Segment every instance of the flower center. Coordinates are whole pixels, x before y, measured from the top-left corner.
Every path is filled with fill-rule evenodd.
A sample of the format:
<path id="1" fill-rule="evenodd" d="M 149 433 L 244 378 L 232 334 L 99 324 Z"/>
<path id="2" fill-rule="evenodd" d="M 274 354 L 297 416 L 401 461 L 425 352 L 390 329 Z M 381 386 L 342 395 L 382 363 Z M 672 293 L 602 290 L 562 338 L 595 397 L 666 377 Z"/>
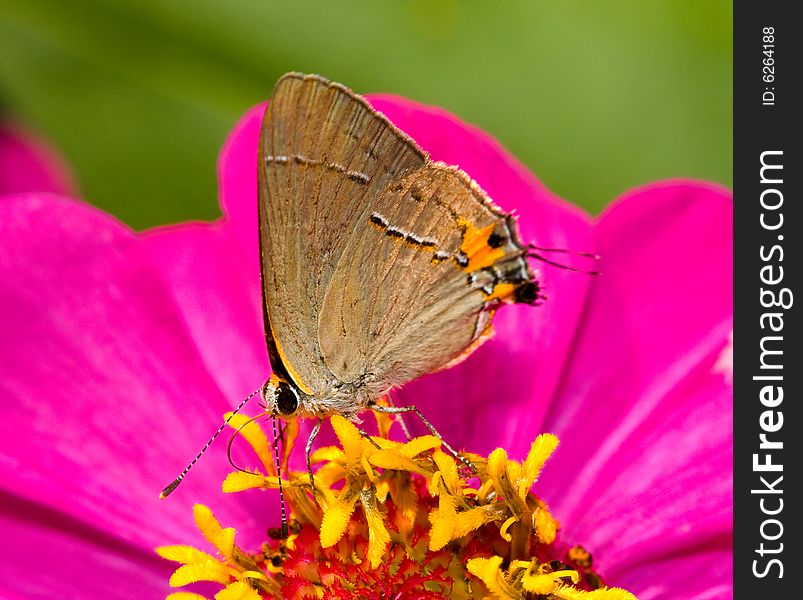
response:
<path id="1" fill-rule="evenodd" d="M 289 538 L 281 540 L 275 531 L 257 553 L 247 553 L 234 543 L 234 529 L 222 527 L 207 507 L 195 505 L 195 520 L 204 537 L 218 550 L 216 557 L 186 545 L 157 548 L 159 555 L 182 564 L 170 579 L 170 586 L 179 587 L 199 581 L 212 581 L 225 585 L 215 600 L 274 598 L 485 598 L 523 599 L 527 598 L 635 600 L 632 593 L 605 586 L 592 567 L 591 555 L 580 546 L 568 547 L 557 540 L 559 527 L 544 501 L 530 491 L 559 440 L 552 434 L 538 435 L 523 463 L 510 460 L 501 448 L 484 457 L 473 454 L 464 455 L 476 467 L 476 474 L 466 479 L 454 457 L 442 452 L 440 439 L 425 435 L 400 444 L 387 438 L 393 417 L 376 413 L 380 435 L 367 439 L 350 421 L 336 415 L 330 419 L 341 446 L 320 448 L 312 455 L 314 491 L 308 473 L 287 470 L 287 457 L 299 430 L 296 421 L 290 421 L 285 431 L 284 473 L 290 473 L 282 483 L 291 516 Z M 231 473 L 223 483 L 223 491 L 236 492 L 256 488 L 279 488 L 268 439 L 257 424 L 235 414 L 229 423 L 251 444 L 264 468 Z M 170 595 L 176 600 L 204 597 L 182 592 Z"/>

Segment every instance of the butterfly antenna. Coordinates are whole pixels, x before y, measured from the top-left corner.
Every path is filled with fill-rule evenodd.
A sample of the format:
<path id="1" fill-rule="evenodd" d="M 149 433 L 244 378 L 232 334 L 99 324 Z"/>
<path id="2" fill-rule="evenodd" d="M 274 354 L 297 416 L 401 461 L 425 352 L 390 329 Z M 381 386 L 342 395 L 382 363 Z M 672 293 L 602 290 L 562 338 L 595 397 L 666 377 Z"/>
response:
<path id="1" fill-rule="evenodd" d="M 531 257 L 551 265 L 566 270 L 591 275 L 599 275 L 601 271 L 579 269 L 574 267 L 553 261 L 545 257 L 542 253 L 559 253 L 585 257 L 598 261 L 601 257 L 598 255 L 586 252 L 557 248 L 551 248 L 539 247 L 532 244 L 528 244 L 527 249 L 526 256 Z"/>
<path id="2" fill-rule="evenodd" d="M 289 535 L 288 525 L 285 502 L 283 494 L 283 489 L 281 473 L 281 464 L 278 447 L 279 433 L 278 433 L 276 416 L 272 414 L 274 435 L 274 456 L 278 482 L 278 487 L 280 495 L 281 515 L 281 539 L 286 539 Z"/>
<path id="3" fill-rule="evenodd" d="M 168 496 L 178 487 L 192 467 L 193 467 L 218 436 L 228 424 L 235 414 L 239 412 L 251 398 L 260 393 L 263 388 L 260 388 L 249 394 L 238 406 L 211 437 L 190 463 L 188 464 L 177 478 L 161 491 L 158 498 L 164 499 Z"/>
<path id="4" fill-rule="evenodd" d="M 235 469 L 242 472 L 253 473 L 253 472 L 240 467 L 233 461 L 231 453 L 233 444 L 235 440 L 241 433 L 243 429 L 256 420 L 270 413 L 262 413 L 250 418 L 239 426 L 229 440 L 227 448 L 227 456 L 229 464 Z"/>

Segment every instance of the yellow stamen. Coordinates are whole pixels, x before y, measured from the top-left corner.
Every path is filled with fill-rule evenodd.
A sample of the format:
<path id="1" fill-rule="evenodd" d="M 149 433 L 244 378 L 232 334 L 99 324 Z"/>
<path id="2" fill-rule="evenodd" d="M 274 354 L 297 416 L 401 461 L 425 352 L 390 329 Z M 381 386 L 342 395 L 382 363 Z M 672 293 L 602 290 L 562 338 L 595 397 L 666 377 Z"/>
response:
<path id="1" fill-rule="evenodd" d="M 551 544 L 555 541 L 557 534 L 558 524 L 545 506 L 536 509 L 533 513 L 533 528 L 539 542 L 546 544 Z"/>
<path id="2" fill-rule="evenodd" d="M 427 473 L 425 469 L 421 467 L 413 460 L 398 450 L 391 448 L 378 451 L 370 457 L 370 463 L 375 466 L 384 469 L 390 469 L 404 471 L 413 472 L 423 475 Z"/>
<path id="3" fill-rule="evenodd" d="M 626 590 L 619 588 L 604 588 L 588 592 L 567 586 L 563 586 L 552 595 L 557 600 L 637 600 L 636 596 Z"/>
<path id="4" fill-rule="evenodd" d="M 184 564 L 190 564 L 217 563 L 223 566 L 217 559 L 206 553 L 186 545 L 176 545 L 172 546 L 163 546 L 156 549 L 157 554 L 165 559 Z"/>
<path id="5" fill-rule="evenodd" d="M 215 595 L 215 600 L 261 600 L 261 596 L 252 588 L 243 582 L 235 582 L 228 586 L 223 590 L 219 592 Z"/>
<path id="6" fill-rule="evenodd" d="M 383 518 L 378 508 L 375 495 L 368 490 L 364 490 L 360 495 L 360 499 L 368 526 L 369 534 L 369 544 L 367 556 L 372 568 L 376 568 L 382 561 L 390 538 L 390 534 L 385 526 Z"/>
<path id="7" fill-rule="evenodd" d="M 193 509 L 196 525 L 207 540 L 211 544 L 228 560 L 232 559 L 233 554 L 235 530 L 232 528 L 223 528 L 214 516 L 210 509 L 203 505 L 199 504 L 195 504 Z"/>
<path id="8" fill-rule="evenodd" d="M 193 593 L 189 592 L 174 592 L 166 596 L 165 600 L 208 600 L 207 598 L 198 594 Z"/>
<path id="9" fill-rule="evenodd" d="M 523 500 L 535 481 L 536 481 L 546 461 L 558 446 L 558 438 L 552 434 L 540 434 L 533 443 L 526 459 L 522 466 L 518 488 L 519 495 Z"/>
<path id="10" fill-rule="evenodd" d="M 199 504 L 193 508 L 197 527 L 220 555 L 216 556 L 184 545 L 158 547 L 159 555 L 180 564 L 169 581 L 175 587 L 206 580 L 224 586 L 215 600 L 297 597 L 320 598 L 327 592 L 336 597 L 359 597 L 362 589 L 375 590 L 379 582 L 443 594 L 458 600 L 474 600 L 481 597 L 514 600 L 547 595 L 553 600 L 634 600 L 632 594 L 616 588 L 591 590 L 603 584 L 592 570 L 590 554 L 575 547 L 567 554 L 554 543 L 559 529 L 546 503 L 530 491 L 547 459 L 557 446 L 557 438 L 547 433 L 535 439 L 524 462 L 513 461 L 502 448 L 487 457 L 465 453 L 477 471 L 465 481 L 454 458 L 441 450 L 441 439 L 428 435 L 402 443 L 375 436 L 369 440 L 349 421 L 336 415 L 330 419 L 341 446 L 321 448 L 313 454 L 315 503 L 312 498 L 308 473 L 283 469 L 283 488 L 290 511 L 290 538 L 265 542 L 258 553 L 248 554 L 235 544 L 235 529 L 222 527 L 209 508 Z M 272 473 L 272 453 L 267 438 L 256 422 L 243 426 L 242 434 L 258 455 L 267 474 L 237 471 L 228 475 L 222 485 L 225 492 L 277 488 L 280 480 Z M 170 600 L 200 600 L 204 597 L 185 592 L 170 595 Z M 299 429 L 293 420 L 284 431 L 291 444 Z M 231 420 L 234 428 L 246 423 L 246 417 Z M 560 566 L 565 563 L 575 567 L 576 571 Z"/>
<path id="11" fill-rule="evenodd" d="M 512 540 L 512 537 L 507 531 L 510 526 L 519 520 L 514 516 L 510 516 L 504 523 L 500 529 L 500 534 L 502 538 L 509 542 Z"/>
<path id="12" fill-rule="evenodd" d="M 363 453 L 363 445 L 364 439 L 357 428 L 348 420 L 338 415 L 333 415 L 330 420 L 332 426 L 344 450 L 346 463 L 352 465 L 359 463 Z"/>
<path id="13" fill-rule="evenodd" d="M 488 473 L 498 494 L 503 497 L 513 511 L 515 516 L 521 518 L 523 508 L 519 498 L 512 485 L 510 476 L 508 472 L 508 462 L 506 452 L 500 448 L 496 448 L 488 458 Z"/>
<path id="14" fill-rule="evenodd" d="M 240 471 L 236 471 L 228 474 L 225 479 L 222 486 L 222 490 L 227 493 L 237 492 L 257 488 L 271 488 L 278 487 L 278 481 L 276 477 L 266 478 L 260 474 Z"/>
<path id="15" fill-rule="evenodd" d="M 462 495 L 462 483 L 454 459 L 438 449 L 433 455 L 433 459 L 439 470 L 444 484 L 449 492 L 455 496 Z"/>
<path id="16" fill-rule="evenodd" d="M 453 534 L 456 524 L 456 498 L 449 492 L 443 478 L 439 477 L 437 480 L 439 503 L 437 512 L 432 513 L 430 519 L 432 523 L 432 527 L 430 531 L 430 536 L 429 549 L 433 551 L 439 550 L 452 540 Z"/>
<path id="17" fill-rule="evenodd" d="M 481 579 L 493 597 L 502 600 L 523 600 L 523 596 L 518 593 L 515 589 L 505 578 L 503 574 L 499 569 L 504 559 L 498 555 L 490 558 L 475 558 L 468 561 L 467 568 L 470 573 Z"/>
<path id="18" fill-rule="evenodd" d="M 246 570 L 241 573 L 240 577 L 244 579 L 257 579 L 263 581 L 268 581 L 267 576 L 263 572 L 251 570 Z"/>
<path id="19" fill-rule="evenodd" d="M 350 518 L 354 511 L 358 495 L 349 488 L 345 488 L 343 496 L 345 497 L 338 498 L 331 502 L 326 510 L 321 524 L 320 535 L 321 545 L 325 548 L 330 547 L 337 543 L 345 533 Z"/>
<path id="20" fill-rule="evenodd" d="M 335 446 L 327 446 L 318 449 L 310 454 L 311 464 L 316 464 L 322 462 L 330 462 L 335 461 L 342 462 L 344 459 L 344 454 L 342 449 Z"/>
<path id="21" fill-rule="evenodd" d="M 479 529 L 485 525 L 497 521 L 501 521 L 508 513 L 505 506 L 500 503 L 495 503 L 476 507 L 457 514 L 456 521 L 452 534 L 452 539 L 459 539 Z"/>
<path id="22" fill-rule="evenodd" d="M 579 582 L 579 574 L 573 570 L 567 570 L 549 571 L 536 567 L 535 560 L 528 565 L 522 578 L 522 585 L 525 590 L 529 592 L 541 595 L 551 594 L 560 588 L 564 583 L 561 579 L 569 577 L 573 583 Z M 513 564 L 510 571 L 514 570 Z"/>
<path id="23" fill-rule="evenodd" d="M 224 584 L 228 584 L 236 574 L 236 570 L 229 567 L 224 564 L 208 563 L 209 564 L 190 564 L 179 567 L 170 578 L 169 583 L 170 587 L 180 587 L 201 581 L 215 582 Z"/>

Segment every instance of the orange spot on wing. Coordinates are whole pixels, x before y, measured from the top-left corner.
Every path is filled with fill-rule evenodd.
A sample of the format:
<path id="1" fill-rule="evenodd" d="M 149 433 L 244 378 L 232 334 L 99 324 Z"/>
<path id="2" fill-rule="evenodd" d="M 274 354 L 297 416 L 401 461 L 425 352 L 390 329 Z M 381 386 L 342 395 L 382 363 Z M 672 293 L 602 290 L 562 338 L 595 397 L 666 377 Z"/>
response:
<path id="1" fill-rule="evenodd" d="M 496 224 L 492 223 L 482 228 L 477 228 L 470 223 L 464 220 L 460 222 L 464 229 L 464 234 L 462 243 L 460 249 L 467 256 L 469 261 L 464 270 L 469 273 L 492 265 L 506 254 L 503 247 L 495 248 L 491 247 L 487 242 L 494 231 Z"/>
<path id="2" fill-rule="evenodd" d="M 494 300 L 498 300 L 503 302 L 509 300 L 513 296 L 516 286 L 515 284 L 505 283 L 499 283 L 493 288 L 493 292 L 486 299 L 486 301 Z"/>

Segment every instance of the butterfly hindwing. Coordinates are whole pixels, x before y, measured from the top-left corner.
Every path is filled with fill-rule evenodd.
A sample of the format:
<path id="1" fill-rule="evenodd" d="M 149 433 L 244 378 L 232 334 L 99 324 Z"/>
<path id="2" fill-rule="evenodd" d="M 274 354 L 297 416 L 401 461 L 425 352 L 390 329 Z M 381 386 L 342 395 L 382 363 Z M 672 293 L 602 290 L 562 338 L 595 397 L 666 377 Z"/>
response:
<path id="1" fill-rule="evenodd" d="M 493 309 L 503 298 L 495 298 L 511 275 L 498 268 L 498 281 L 494 280 L 493 267 L 515 261 L 523 279 L 531 276 L 520 254 L 512 225 L 463 172 L 441 164 L 432 163 L 393 181 L 372 203 L 364 223 L 351 238 L 333 276 L 319 319 L 319 339 L 324 360 L 341 381 L 359 380 L 376 381 L 379 392 L 448 365 L 490 332 L 489 324 Z M 499 237 L 499 246 L 491 249 L 486 242 L 493 233 Z M 340 315 L 337 323 L 325 316 Z M 502 243 L 504 234 L 511 238 Z"/>

